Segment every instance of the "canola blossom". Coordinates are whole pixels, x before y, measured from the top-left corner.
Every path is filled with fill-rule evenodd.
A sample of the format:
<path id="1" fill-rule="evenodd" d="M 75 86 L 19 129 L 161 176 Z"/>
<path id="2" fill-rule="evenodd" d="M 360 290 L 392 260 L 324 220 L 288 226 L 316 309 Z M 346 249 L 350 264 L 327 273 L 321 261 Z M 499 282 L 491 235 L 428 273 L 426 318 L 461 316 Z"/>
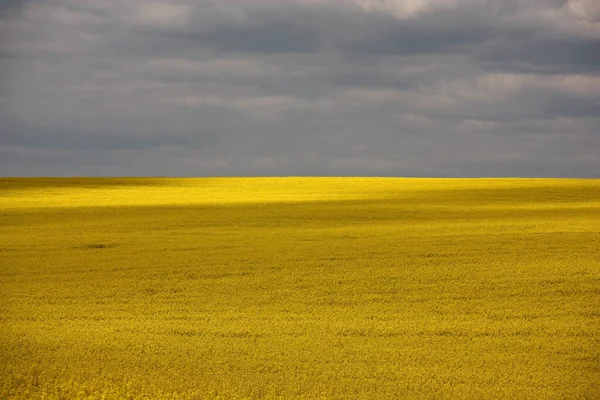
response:
<path id="1" fill-rule="evenodd" d="M 291 178 L 0 178 L 0 398 L 15 399 L 492 399 L 496 398 L 589 399 L 600 397 L 600 180 L 558 179 Z"/>

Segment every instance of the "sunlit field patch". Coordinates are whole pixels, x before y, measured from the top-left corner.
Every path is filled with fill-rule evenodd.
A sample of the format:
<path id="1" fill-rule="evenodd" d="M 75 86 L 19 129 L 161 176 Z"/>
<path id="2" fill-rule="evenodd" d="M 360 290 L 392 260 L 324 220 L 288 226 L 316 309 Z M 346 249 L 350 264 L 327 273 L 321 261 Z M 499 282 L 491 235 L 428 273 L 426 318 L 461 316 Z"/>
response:
<path id="1" fill-rule="evenodd" d="M 172 179 L 5 179 L 0 179 L 0 398 L 152 398 L 241 399 L 245 398 L 378 399 L 412 398 L 485 399 L 490 398 L 587 399 L 600 398 L 600 181 L 555 179 L 240 178 Z"/>

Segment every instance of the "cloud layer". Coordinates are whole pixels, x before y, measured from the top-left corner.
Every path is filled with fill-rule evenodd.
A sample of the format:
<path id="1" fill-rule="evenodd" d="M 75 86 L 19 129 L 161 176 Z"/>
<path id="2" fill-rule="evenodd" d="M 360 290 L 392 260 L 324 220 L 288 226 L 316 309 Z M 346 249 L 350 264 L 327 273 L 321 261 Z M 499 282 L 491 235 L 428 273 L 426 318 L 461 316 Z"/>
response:
<path id="1" fill-rule="evenodd" d="M 184 0 L 165 2 L 138 0 L 50 0 L 0 1 L 0 168 L 3 175 L 370 175 L 393 176 L 600 176 L 600 4 L 595 0 L 259 0 Z"/>

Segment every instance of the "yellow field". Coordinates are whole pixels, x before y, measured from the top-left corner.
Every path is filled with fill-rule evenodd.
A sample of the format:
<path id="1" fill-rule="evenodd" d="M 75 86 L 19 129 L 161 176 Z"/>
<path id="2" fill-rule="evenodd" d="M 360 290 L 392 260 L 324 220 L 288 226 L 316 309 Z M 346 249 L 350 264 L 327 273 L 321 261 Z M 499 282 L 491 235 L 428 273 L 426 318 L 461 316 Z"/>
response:
<path id="1" fill-rule="evenodd" d="M 160 398 L 463 399 L 600 399 L 600 180 L 316 178 L 205 179 L 0 179 L 0 398 Z"/>

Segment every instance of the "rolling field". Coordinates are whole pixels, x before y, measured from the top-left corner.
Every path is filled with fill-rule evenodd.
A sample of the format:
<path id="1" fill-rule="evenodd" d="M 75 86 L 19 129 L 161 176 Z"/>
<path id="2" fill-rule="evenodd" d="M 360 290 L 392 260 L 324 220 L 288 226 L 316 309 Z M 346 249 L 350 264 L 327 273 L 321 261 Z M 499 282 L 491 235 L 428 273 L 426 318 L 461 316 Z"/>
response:
<path id="1" fill-rule="evenodd" d="M 291 399 L 600 399 L 600 180 L 528 179 L 259 178 L 153 179 L 0 179 L 0 399 L 40 398 Z"/>

